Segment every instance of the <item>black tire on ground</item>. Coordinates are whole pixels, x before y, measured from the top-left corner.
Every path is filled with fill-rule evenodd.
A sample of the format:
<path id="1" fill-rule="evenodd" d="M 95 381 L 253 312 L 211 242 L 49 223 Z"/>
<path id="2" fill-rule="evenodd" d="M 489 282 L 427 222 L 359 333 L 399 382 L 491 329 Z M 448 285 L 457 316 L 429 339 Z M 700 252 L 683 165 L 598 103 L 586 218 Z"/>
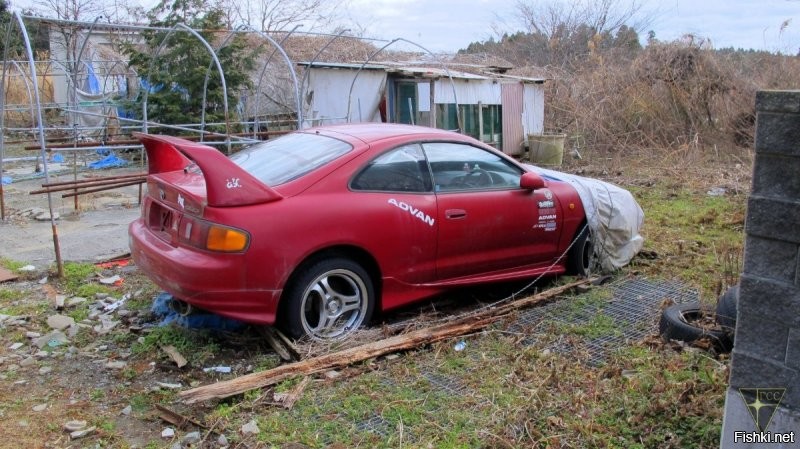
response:
<path id="1" fill-rule="evenodd" d="M 696 302 L 691 303 L 675 304 L 668 307 L 663 311 L 659 325 L 659 333 L 665 339 L 670 339 L 683 341 L 689 343 L 705 337 L 709 338 L 721 351 L 728 351 L 733 347 L 729 334 L 723 330 L 716 328 L 708 328 L 697 325 L 697 321 L 711 314 L 709 310 L 704 309 L 700 304 Z"/>
<path id="2" fill-rule="evenodd" d="M 372 315 L 375 302 L 375 294 L 372 280 L 366 270 L 357 263 L 341 256 L 326 259 L 319 259 L 301 267 L 288 286 L 282 300 L 278 324 L 288 335 L 295 339 L 307 336 L 313 339 L 326 340 L 342 338 L 368 322 Z"/>
<path id="3" fill-rule="evenodd" d="M 739 291 L 739 286 L 738 284 L 729 288 L 720 297 L 716 309 L 716 321 L 727 330 L 733 331 L 736 325 Z"/>
<path id="4" fill-rule="evenodd" d="M 574 239 L 574 243 L 568 252 L 567 267 L 567 274 L 586 277 L 590 275 L 594 261 L 593 246 L 593 242 L 591 236 L 591 232 L 587 224 L 583 224 L 579 229 L 577 234 Z"/>

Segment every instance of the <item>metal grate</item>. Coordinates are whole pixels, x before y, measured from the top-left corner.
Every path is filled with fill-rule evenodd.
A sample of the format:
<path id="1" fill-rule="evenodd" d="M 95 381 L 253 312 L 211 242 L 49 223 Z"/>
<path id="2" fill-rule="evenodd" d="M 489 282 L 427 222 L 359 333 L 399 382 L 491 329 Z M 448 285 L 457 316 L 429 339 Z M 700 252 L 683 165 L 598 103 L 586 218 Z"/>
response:
<path id="1" fill-rule="evenodd" d="M 375 414 L 364 421 L 359 422 L 355 424 L 355 429 L 361 432 L 369 432 L 385 437 L 389 435 L 390 429 L 390 424 L 380 415 Z"/>
<path id="2" fill-rule="evenodd" d="M 465 393 L 469 388 L 454 378 L 436 373 L 430 372 L 424 372 L 423 376 L 433 387 L 453 395 L 460 395 Z"/>
<path id="3" fill-rule="evenodd" d="M 611 286 L 614 290 L 612 299 L 606 302 L 589 304 L 577 311 L 571 302 L 555 302 L 523 312 L 512 326 L 510 330 L 526 333 L 527 337 L 522 343 L 530 345 L 540 342 L 541 335 L 530 331 L 543 323 L 545 319 L 558 323 L 578 326 L 587 324 L 601 316 L 607 317 L 613 325 L 614 331 L 598 337 L 586 338 L 578 342 L 559 339 L 546 348 L 552 351 L 562 353 L 577 351 L 580 347 L 587 352 L 587 362 L 592 365 L 599 365 L 605 362 L 609 353 L 629 341 L 639 340 L 656 331 L 657 318 L 665 301 L 680 303 L 696 300 L 698 292 L 673 281 L 652 281 L 644 279 L 621 280 Z"/>
<path id="4" fill-rule="evenodd" d="M 613 325 L 613 331 L 594 338 L 570 334 L 548 335 L 546 348 L 553 352 L 567 354 L 577 354 L 589 364 L 595 366 L 603 364 L 611 353 L 628 342 L 638 340 L 656 331 L 656 325 L 662 304 L 667 300 L 678 303 L 696 300 L 698 293 L 674 281 L 654 281 L 643 279 L 624 279 L 608 286 L 614 291 L 611 299 L 581 305 L 571 301 L 558 301 L 520 312 L 516 321 L 510 325 L 509 330 L 525 334 L 524 344 L 530 345 L 541 342 L 548 330 L 542 327 L 543 323 L 551 322 L 578 326 L 590 323 L 600 315 L 606 316 Z M 474 395 L 478 392 L 466 385 L 457 377 L 439 373 L 435 367 L 423 367 L 419 376 L 426 380 L 432 389 L 448 395 L 459 396 Z M 385 438 L 395 432 L 391 423 L 378 414 L 373 414 L 360 421 L 347 423 L 359 432 L 367 432 Z M 397 388 L 400 384 L 393 378 L 382 375 L 379 384 L 389 388 Z M 407 434 L 404 438 L 411 442 L 415 441 L 412 429 L 406 429 Z M 326 418 L 344 422 L 346 418 L 341 415 Z M 465 355 L 472 358 L 479 357 L 476 353 Z"/>

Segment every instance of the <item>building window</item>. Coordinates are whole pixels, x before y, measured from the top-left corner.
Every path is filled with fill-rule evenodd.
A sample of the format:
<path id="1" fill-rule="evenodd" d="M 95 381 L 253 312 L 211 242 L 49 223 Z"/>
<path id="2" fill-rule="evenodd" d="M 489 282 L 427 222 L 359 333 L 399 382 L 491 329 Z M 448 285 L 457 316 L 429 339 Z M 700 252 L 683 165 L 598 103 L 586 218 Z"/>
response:
<path id="1" fill-rule="evenodd" d="M 458 106 L 463 124 L 463 130 L 460 129 L 456 115 L 456 109 L 455 104 L 436 104 L 436 127 L 441 129 L 454 130 L 460 130 L 465 134 L 499 148 L 502 148 L 502 105 L 467 104 Z"/>

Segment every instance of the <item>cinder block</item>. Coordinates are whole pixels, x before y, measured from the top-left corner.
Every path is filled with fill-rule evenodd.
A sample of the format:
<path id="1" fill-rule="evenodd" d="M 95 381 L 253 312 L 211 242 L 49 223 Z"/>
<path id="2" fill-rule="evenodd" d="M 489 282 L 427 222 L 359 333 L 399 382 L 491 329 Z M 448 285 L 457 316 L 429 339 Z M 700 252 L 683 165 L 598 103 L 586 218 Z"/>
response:
<path id="1" fill-rule="evenodd" d="M 748 201 L 748 207 L 746 223 L 746 234 L 756 236 L 793 243 L 800 243 L 800 232 L 798 232 L 798 224 L 800 224 L 800 201 L 775 199 L 752 195 Z"/>
<path id="2" fill-rule="evenodd" d="M 759 112 L 757 116 L 756 127 L 755 148 L 757 153 L 765 153 L 780 154 L 792 156 L 800 156 L 800 114 L 786 114 L 763 112 Z"/>
<path id="3" fill-rule="evenodd" d="M 768 239 L 753 235 L 747 235 L 745 242 L 743 272 L 759 277 L 775 280 L 789 284 L 793 284 L 795 280 L 798 254 L 798 245 L 794 243 Z"/>
<path id="4" fill-rule="evenodd" d="M 800 90 L 763 90 L 756 93 L 756 111 L 775 112 L 800 113 Z"/>
<path id="5" fill-rule="evenodd" d="M 735 350 L 747 353 L 757 354 L 761 358 L 779 364 L 785 364 L 788 338 L 789 334 L 789 327 L 781 323 L 760 314 L 742 313 L 736 323 Z M 764 307 L 764 311 L 769 312 L 770 307 Z"/>
<path id="6" fill-rule="evenodd" d="M 789 368 L 796 370 L 800 370 L 800 328 L 796 327 L 789 330 L 785 362 L 785 365 Z"/>
<path id="7" fill-rule="evenodd" d="M 744 321 L 748 315 L 754 315 L 774 321 L 790 327 L 800 327 L 800 290 L 796 286 L 744 274 L 740 280 L 740 293 L 737 313 Z"/>
<path id="8" fill-rule="evenodd" d="M 766 197 L 800 200 L 800 158 L 791 157 L 768 154 L 758 154 L 755 159 L 753 172 L 752 189 L 751 194 Z"/>

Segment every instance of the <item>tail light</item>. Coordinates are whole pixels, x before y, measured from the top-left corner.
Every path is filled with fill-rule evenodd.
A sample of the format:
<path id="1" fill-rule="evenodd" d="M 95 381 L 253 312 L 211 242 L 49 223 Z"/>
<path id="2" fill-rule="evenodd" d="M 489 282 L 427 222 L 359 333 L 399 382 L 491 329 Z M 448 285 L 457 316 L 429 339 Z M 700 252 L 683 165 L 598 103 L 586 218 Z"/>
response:
<path id="1" fill-rule="evenodd" d="M 181 228 L 179 231 L 179 242 L 183 244 L 203 250 L 219 252 L 243 252 L 249 245 L 250 236 L 248 232 L 238 229 L 213 223 L 205 220 L 184 216 L 181 222 Z"/>

